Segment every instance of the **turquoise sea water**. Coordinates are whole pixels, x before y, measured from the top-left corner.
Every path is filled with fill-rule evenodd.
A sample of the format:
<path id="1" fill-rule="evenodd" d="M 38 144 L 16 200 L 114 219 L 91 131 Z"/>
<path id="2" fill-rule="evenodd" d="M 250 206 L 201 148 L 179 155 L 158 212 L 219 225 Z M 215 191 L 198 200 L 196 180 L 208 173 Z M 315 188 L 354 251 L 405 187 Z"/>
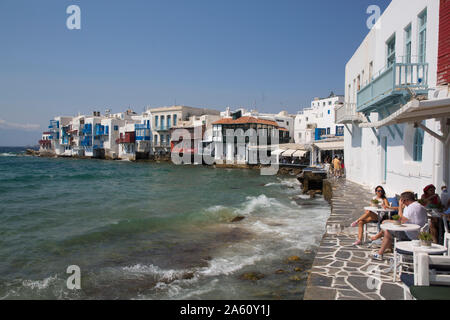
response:
<path id="1" fill-rule="evenodd" d="M 259 171 L 249 170 L 214 169 L 205 167 L 179 166 L 163 163 L 37 158 L 17 155 L 18 150 L 2 150 L 0 155 L 0 299 L 302 299 L 307 274 L 304 270 L 296 273 L 295 268 L 308 269 L 324 230 L 329 211 L 327 203 L 321 198 L 310 200 L 300 196 L 299 184 L 294 177 L 259 176 Z M 70 291 L 66 286 L 68 265 L 78 265 L 81 270 L 81 291 Z M 247 272 L 264 273 L 264 278 L 258 281 L 244 280 L 240 277 Z M 293 255 L 301 256 L 299 262 L 287 263 L 287 258 Z M 233 224 L 229 221 L 238 215 L 245 216 L 244 220 Z"/>

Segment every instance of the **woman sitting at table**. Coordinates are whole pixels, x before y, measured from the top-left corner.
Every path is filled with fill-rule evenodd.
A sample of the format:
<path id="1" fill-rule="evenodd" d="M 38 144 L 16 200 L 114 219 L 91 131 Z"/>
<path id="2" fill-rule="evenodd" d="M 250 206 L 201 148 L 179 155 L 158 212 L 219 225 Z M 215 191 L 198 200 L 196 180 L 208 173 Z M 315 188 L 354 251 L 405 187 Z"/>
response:
<path id="1" fill-rule="evenodd" d="M 362 243 L 364 231 L 364 225 L 371 222 L 378 222 L 379 218 L 377 214 L 371 211 L 366 210 L 364 214 L 357 220 L 351 224 L 351 227 L 354 227 L 358 226 L 358 240 L 352 245 L 359 245 Z M 375 192 L 376 196 L 372 200 L 377 200 L 382 203 L 382 207 L 385 209 L 390 207 L 388 200 L 387 200 L 385 191 L 382 186 L 375 187 Z"/>
<path id="2" fill-rule="evenodd" d="M 433 184 L 426 186 L 423 190 L 424 194 L 421 197 L 421 201 L 425 207 L 429 208 L 431 207 L 438 206 L 442 203 L 438 194 L 436 194 L 436 188 Z"/>
<path id="3" fill-rule="evenodd" d="M 442 204 L 439 195 L 435 193 L 436 188 L 433 184 L 426 186 L 423 190 L 424 194 L 421 197 L 421 201 L 422 205 L 428 209 L 438 208 Z M 439 243 L 439 225 L 442 223 L 440 217 L 431 217 L 430 233 L 432 234 L 434 244 L 435 243 Z"/>

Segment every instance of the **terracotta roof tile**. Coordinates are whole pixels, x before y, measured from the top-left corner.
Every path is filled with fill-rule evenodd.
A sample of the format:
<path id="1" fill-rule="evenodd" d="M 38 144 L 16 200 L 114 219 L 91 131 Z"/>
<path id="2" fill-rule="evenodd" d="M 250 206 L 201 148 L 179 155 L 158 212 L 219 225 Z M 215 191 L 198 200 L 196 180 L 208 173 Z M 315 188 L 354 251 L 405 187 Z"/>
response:
<path id="1" fill-rule="evenodd" d="M 217 121 L 213 123 L 213 125 L 224 124 L 263 124 L 278 127 L 278 125 L 275 121 L 259 119 L 254 117 L 245 116 L 234 120 L 230 118 L 225 118 Z"/>

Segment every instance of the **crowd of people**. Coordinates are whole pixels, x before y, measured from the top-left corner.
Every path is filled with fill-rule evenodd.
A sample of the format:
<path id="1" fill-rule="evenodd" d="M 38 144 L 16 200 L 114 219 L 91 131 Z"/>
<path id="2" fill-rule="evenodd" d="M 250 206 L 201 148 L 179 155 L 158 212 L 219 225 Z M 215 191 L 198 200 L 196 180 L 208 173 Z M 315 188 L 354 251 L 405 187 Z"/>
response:
<path id="1" fill-rule="evenodd" d="M 336 156 L 332 160 L 331 157 L 326 157 L 324 161 L 324 165 L 327 171 L 331 176 L 336 178 L 343 177 L 344 175 L 344 160 L 342 157 Z"/>
<path id="2" fill-rule="evenodd" d="M 433 185 L 428 185 L 423 190 L 422 195 L 419 200 L 413 192 L 407 191 L 401 194 L 399 199 L 395 198 L 387 198 L 385 190 L 382 186 L 375 187 L 375 195 L 372 202 L 380 203 L 383 209 L 391 209 L 398 217 L 402 224 L 415 224 L 421 227 L 420 231 L 425 232 L 430 232 L 435 243 L 440 243 L 439 227 L 441 223 L 446 223 L 440 217 L 434 217 L 428 218 L 429 211 L 433 209 L 438 209 L 445 214 L 450 214 L 450 199 L 446 185 L 442 188 L 440 197 L 436 192 L 436 187 Z M 387 249 L 391 248 L 394 237 L 401 241 L 418 240 L 419 231 L 410 232 L 396 231 L 380 231 L 378 234 L 370 238 L 372 242 L 382 238 L 383 239 L 379 250 L 373 254 L 373 259 L 382 260 L 383 256 Z M 388 223 L 393 221 L 388 219 L 385 215 L 381 217 L 376 213 L 368 210 L 366 210 L 361 217 L 352 223 L 350 227 L 358 227 L 358 238 L 353 245 L 360 245 L 363 243 L 364 231 L 364 226 L 369 223 Z"/>

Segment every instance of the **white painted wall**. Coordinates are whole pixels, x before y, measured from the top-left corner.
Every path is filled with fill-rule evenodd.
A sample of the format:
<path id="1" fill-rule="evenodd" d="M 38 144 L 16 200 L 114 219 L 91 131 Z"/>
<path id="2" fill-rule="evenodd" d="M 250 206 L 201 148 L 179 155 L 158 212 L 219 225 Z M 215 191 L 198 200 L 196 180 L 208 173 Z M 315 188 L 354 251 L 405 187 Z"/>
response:
<path id="1" fill-rule="evenodd" d="M 345 152 L 347 179 L 372 187 L 382 183 L 390 196 L 407 190 L 411 190 L 421 195 L 423 187 L 432 182 L 439 187 L 442 183 L 439 177 L 439 162 L 442 162 L 442 148 L 440 142 L 425 133 L 423 149 L 423 162 L 412 162 L 414 131 L 411 124 L 404 124 L 399 126 L 403 134 L 403 140 L 391 125 L 393 136 L 386 126 L 376 131 L 380 140 L 370 128 L 361 129 L 355 125 L 349 125 L 345 130 Z M 373 28 L 367 36 L 346 66 L 345 77 L 345 86 L 346 90 L 345 101 L 349 103 L 356 103 L 356 97 L 359 75 L 361 87 L 368 82 L 370 73 L 376 75 L 378 71 L 385 69 L 387 48 L 386 43 L 395 33 L 396 37 L 396 55 L 398 59 L 405 55 L 405 43 L 404 30 L 411 22 L 412 30 L 412 49 L 413 63 L 418 51 L 418 16 L 426 7 L 428 16 L 427 27 L 427 37 L 426 60 L 429 64 L 428 85 L 432 88 L 436 87 L 439 13 L 439 0 L 417 0 L 411 1 L 393 0 L 379 21 L 379 29 Z M 387 137 L 387 177 L 384 182 L 383 152 L 382 143 L 383 137 Z M 425 123 L 431 130 L 439 130 L 438 121 L 430 120 Z M 374 113 L 370 115 L 371 122 L 378 121 L 378 115 Z M 371 62 L 373 66 L 371 73 L 370 66 Z"/>
<path id="2" fill-rule="evenodd" d="M 313 142 L 315 138 L 315 128 L 330 128 L 330 135 L 336 135 L 335 111 L 338 104 L 344 102 L 344 96 L 338 96 L 330 97 L 322 99 L 317 98 L 312 101 L 310 108 L 305 109 L 295 117 L 294 130 L 294 141 L 298 144 L 309 144 Z M 312 126 L 312 128 L 308 130 L 308 125 Z"/>

